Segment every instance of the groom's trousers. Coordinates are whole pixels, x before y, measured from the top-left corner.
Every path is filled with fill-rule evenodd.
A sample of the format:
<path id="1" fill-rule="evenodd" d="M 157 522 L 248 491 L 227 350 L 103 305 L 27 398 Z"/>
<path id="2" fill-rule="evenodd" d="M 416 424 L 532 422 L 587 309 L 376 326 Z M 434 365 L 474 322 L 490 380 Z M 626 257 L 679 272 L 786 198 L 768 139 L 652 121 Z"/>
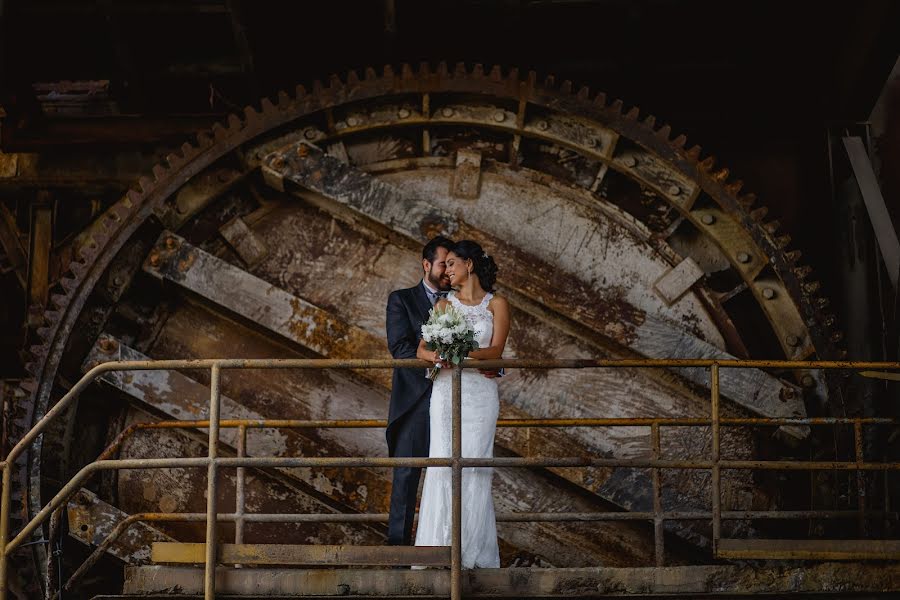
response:
<path id="1" fill-rule="evenodd" d="M 412 541 L 411 535 L 415 512 L 418 487 L 422 469 L 409 467 L 394 467 L 388 527 L 388 545 L 411 545 Z M 396 436 L 392 456 L 397 457 L 427 457 L 429 452 L 429 397 L 426 396 L 419 401 L 414 408 L 401 417 L 401 422 L 394 425 Z"/>

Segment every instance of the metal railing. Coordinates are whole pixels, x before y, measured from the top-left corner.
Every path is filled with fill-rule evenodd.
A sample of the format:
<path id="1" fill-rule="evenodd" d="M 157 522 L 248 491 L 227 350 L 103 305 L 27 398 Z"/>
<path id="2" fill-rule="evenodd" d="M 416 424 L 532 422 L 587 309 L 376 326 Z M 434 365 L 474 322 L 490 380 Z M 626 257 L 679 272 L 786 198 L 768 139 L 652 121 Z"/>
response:
<path id="1" fill-rule="evenodd" d="M 288 467 L 450 467 L 452 472 L 451 599 L 462 598 L 461 555 L 461 469 L 468 467 L 622 467 L 645 468 L 652 470 L 653 512 L 561 513 L 499 513 L 497 521 L 605 521 L 644 520 L 653 522 L 655 560 L 660 566 L 664 559 L 664 523 L 668 520 L 711 520 L 713 551 L 721 537 L 721 521 L 731 519 L 775 519 L 868 517 L 879 515 L 865 512 L 864 489 L 860 486 L 857 511 L 723 511 L 721 507 L 721 470 L 795 470 L 892 471 L 900 469 L 900 462 L 865 462 L 861 438 L 864 425 L 896 425 L 900 422 L 886 418 L 725 418 L 720 416 L 719 368 L 900 370 L 900 363 L 892 362 L 644 359 L 624 360 L 511 360 L 467 361 L 452 370 L 452 454 L 446 458 L 322 457 L 246 457 L 246 430 L 253 428 L 382 428 L 387 424 L 380 420 L 220 420 L 220 381 L 222 369 L 353 369 L 424 368 L 425 362 L 413 360 L 249 359 L 209 359 L 110 362 L 97 365 L 84 375 L 12 449 L 2 463 L 2 505 L 0 509 L 0 600 L 6 600 L 9 558 L 53 512 L 61 509 L 91 475 L 107 469 L 207 468 L 207 504 L 206 513 L 145 513 L 129 516 L 118 525 L 65 585 L 68 589 L 131 524 L 144 521 L 202 521 L 206 523 L 204 593 L 207 600 L 215 598 L 215 576 L 218 520 L 235 522 L 235 543 L 242 543 L 244 522 L 385 522 L 387 514 L 245 514 L 244 509 L 244 469 L 251 468 Z M 535 457 L 467 458 L 461 455 L 462 368 L 494 369 L 499 367 L 538 369 L 632 368 L 709 368 L 711 408 L 709 418 L 618 418 L 522 419 L 497 421 L 499 427 L 651 427 L 651 458 Z M 12 471 L 15 462 L 43 431 L 95 380 L 110 371 L 178 370 L 205 369 L 210 371 L 209 419 L 138 424 L 123 431 L 97 460 L 83 467 L 11 540 L 9 534 Z M 720 457 L 720 426 L 770 426 L 852 425 L 855 439 L 854 461 L 727 460 Z M 207 457 L 150 459 L 110 459 L 125 439 L 139 430 L 209 428 Z M 660 469 L 702 469 L 711 471 L 711 511 L 664 511 L 662 507 Z M 665 459 L 661 456 L 660 427 L 711 427 L 712 446 L 709 460 Z M 220 514 L 217 509 L 218 474 L 221 468 L 237 468 L 235 513 Z M 219 456 L 220 428 L 238 428 L 237 457 Z"/>

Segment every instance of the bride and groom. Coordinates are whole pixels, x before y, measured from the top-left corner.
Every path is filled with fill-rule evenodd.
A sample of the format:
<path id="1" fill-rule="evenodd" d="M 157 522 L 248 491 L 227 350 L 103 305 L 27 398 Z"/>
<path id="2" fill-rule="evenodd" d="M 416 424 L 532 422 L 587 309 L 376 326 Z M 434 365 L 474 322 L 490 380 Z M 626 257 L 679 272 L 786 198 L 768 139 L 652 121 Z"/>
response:
<path id="1" fill-rule="evenodd" d="M 422 254 L 423 280 L 414 287 L 393 291 L 388 299 L 386 323 L 388 346 L 395 359 L 419 358 L 434 363 L 442 362 L 436 352 L 427 350 L 421 339 L 421 328 L 433 306 L 452 305 L 463 314 L 475 333 L 480 348 L 468 354 L 473 359 L 501 358 L 509 330 L 509 308 L 505 299 L 492 294 L 498 268 L 493 259 L 474 241 L 455 242 L 439 235 L 424 246 Z M 432 383 L 420 369 L 399 368 L 394 370 L 386 436 L 390 457 L 450 457 L 452 444 L 451 399 L 451 377 L 449 369 L 442 369 Z M 491 492 L 492 468 L 464 468 L 462 476 L 462 568 L 500 567 L 494 507 Z M 494 437 L 499 408 L 496 372 L 465 369 L 462 373 L 462 456 L 468 458 L 488 458 L 493 456 Z M 430 467 L 426 471 L 415 541 L 416 546 L 451 546 L 451 469 L 447 467 Z M 387 543 L 394 545 L 410 545 L 421 468 L 394 467 Z"/>

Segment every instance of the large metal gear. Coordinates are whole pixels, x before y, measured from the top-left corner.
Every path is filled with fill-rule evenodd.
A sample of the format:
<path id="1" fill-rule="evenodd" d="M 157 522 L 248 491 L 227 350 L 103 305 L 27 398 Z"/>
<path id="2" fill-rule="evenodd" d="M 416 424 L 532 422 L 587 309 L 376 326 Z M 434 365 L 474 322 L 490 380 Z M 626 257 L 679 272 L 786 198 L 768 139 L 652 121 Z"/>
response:
<path id="1" fill-rule="evenodd" d="M 628 217 L 675 267 L 682 258 L 692 258 L 705 274 L 696 291 L 722 336 L 725 351 L 738 356 L 769 353 L 761 358 L 840 358 L 840 335 L 815 282 L 777 223 L 765 221 L 766 211 L 712 156 L 703 156 L 699 146 L 687 147 L 685 136 L 673 137 L 670 126 L 658 126 L 652 116 L 641 119 L 637 107 L 624 111 L 623 104 L 549 77 L 540 83 L 532 72 L 523 78 L 514 70 L 424 65 L 415 70 L 408 65 L 340 77 L 261 102 L 170 154 L 92 226 L 48 310 L 26 368 L 28 374 L 7 433 L 9 445 L 22 436 L 52 405 L 60 373 L 76 371 L 112 309 L 136 272 L 116 271 L 116 259 L 126 253 L 147 255 L 156 239 L 141 237 L 142 226 L 153 218 L 174 231 L 205 206 L 203 199 L 234 184 L 259 167 L 270 153 L 292 143 L 308 142 L 327 150 L 331 156 L 376 174 L 433 164 L 456 169 L 459 177 L 466 178 L 465 151 L 475 151 L 478 159 L 504 170 L 536 172 L 611 205 Z M 41 445 L 37 443 L 21 462 L 14 478 L 16 511 L 11 529 L 15 530 L 41 506 Z M 809 397 L 828 398 L 828 387 L 818 373 L 788 373 Z M 392 149 L 376 148 L 375 136 L 391 131 L 404 141 Z M 754 315 L 745 319 L 743 312 L 752 304 Z M 751 331 L 760 327 L 760 315 L 768 331 Z M 24 561 L 17 561 L 19 570 L 30 568 Z M 361 159 L 368 151 L 375 160 Z"/>

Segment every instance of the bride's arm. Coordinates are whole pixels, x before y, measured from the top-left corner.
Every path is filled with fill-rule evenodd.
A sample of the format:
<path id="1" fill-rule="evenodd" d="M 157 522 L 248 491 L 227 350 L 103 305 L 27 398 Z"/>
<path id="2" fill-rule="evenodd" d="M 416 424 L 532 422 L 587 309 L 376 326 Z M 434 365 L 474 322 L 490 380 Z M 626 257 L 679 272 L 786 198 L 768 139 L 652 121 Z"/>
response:
<path id="1" fill-rule="evenodd" d="M 508 302 L 505 298 L 495 296 L 489 301 L 488 308 L 493 312 L 493 329 L 491 343 L 489 347 L 483 348 L 470 352 L 469 357 L 475 359 L 497 359 L 502 358 L 510 327 L 510 315 Z"/>

